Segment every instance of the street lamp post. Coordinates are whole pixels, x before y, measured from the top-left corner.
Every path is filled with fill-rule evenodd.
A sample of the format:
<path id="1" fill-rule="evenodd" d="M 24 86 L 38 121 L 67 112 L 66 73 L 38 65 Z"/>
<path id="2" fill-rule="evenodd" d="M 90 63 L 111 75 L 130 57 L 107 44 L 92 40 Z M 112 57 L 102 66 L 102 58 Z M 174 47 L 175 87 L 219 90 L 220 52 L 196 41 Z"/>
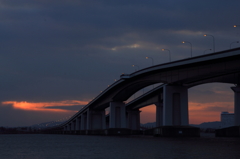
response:
<path id="1" fill-rule="evenodd" d="M 169 60 L 171 63 L 171 54 L 170 50 L 166 49 L 162 49 L 162 51 L 166 51 L 165 50 L 169 51 Z"/>
<path id="2" fill-rule="evenodd" d="M 204 55 L 206 52 L 206 51 L 210 50 L 211 51 L 213 49 L 208 49 L 204 51 Z"/>
<path id="3" fill-rule="evenodd" d="M 192 56 L 192 44 L 191 43 L 187 41 L 183 41 L 182 43 L 189 43 L 190 44 L 191 52 L 191 58 Z"/>
<path id="4" fill-rule="evenodd" d="M 235 26 L 235 28 L 240 26 L 240 25 L 233 25 L 234 28 Z M 239 33 L 237 33 L 237 36 L 239 36 Z"/>
<path id="5" fill-rule="evenodd" d="M 132 65 L 132 67 L 136 67 L 138 68 L 134 70 L 137 71 L 139 70 L 139 66 L 137 65 Z"/>
<path id="6" fill-rule="evenodd" d="M 230 50 L 232 48 L 232 44 L 237 43 L 239 43 L 239 41 L 234 41 L 236 42 L 232 42 L 230 45 Z"/>
<path id="7" fill-rule="evenodd" d="M 146 59 L 150 59 L 149 58 L 152 60 L 152 65 L 154 65 L 154 61 L 153 58 L 150 57 L 146 57 Z"/>
<path id="8" fill-rule="evenodd" d="M 213 39 L 213 52 L 215 52 L 215 39 L 213 35 L 206 34 L 203 36 L 211 36 Z"/>

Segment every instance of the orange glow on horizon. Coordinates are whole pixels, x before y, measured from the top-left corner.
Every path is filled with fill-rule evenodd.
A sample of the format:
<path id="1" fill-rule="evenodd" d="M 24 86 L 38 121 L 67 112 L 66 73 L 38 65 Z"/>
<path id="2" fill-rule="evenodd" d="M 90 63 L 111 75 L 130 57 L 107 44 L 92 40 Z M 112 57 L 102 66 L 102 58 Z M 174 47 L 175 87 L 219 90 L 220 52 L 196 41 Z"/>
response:
<path id="1" fill-rule="evenodd" d="M 234 102 L 220 102 L 200 103 L 190 102 L 188 103 L 189 107 L 189 123 L 192 124 L 199 124 L 205 122 L 220 121 L 220 116 L 221 112 L 226 111 L 230 113 L 234 113 Z M 38 103 L 23 101 L 8 101 L 2 102 L 2 105 L 12 105 L 13 109 L 18 109 L 30 111 L 36 111 L 57 112 L 78 112 L 74 110 L 65 110 L 58 107 L 65 106 L 87 105 L 90 101 L 67 100 L 64 101 L 48 102 L 38 102 Z M 155 105 L 151 105 L 140 109 L 141 113 L 141 123 L 154 122 L 156 121 L 156 107 Z"/>
<path id="2" fill-rule="evenodd" d="M 226 111 L 230 112 L 228 113 L 233 113 L 234 111 L 234 103 L 232 102 L 221 102 L 203 103 L 199 103 L 189 102 L 189 124 L 200 124 L 204 122 L 207 122 L 220 121 L 220 116 L 221 112 Z M 140 109 L 140 111 L 143 111 L 140 113 L 141 119 L 141 123 L 155 122 L 156 120 L 156 107 L 155 105 L 151 105 Z"/>
<path id="3" fill-rule="evenodd" d="M 232 102 L 221 102 L 203 103 L 199 103 L 189 102 L 189 123 L 192 124 L 199 124 L 205 122 L 221 121 L 220 120 L 220 116 L 221 112 L 226 111 L 233 113 L 234 111 L 234 103 Z"/>
<path id="4" fill-rule="evenodd" d="M 156 120 L 156 107 L 153 103 L 153 105 L 151 105 L 144 107 L 140 109 L 141 113 L 140 114 L 140 123 L 144 124 L 147 123 L 155 122 Z"/>
<path id="5" fill-rule="evenodd" d="M 156 107 L 153 103 L 152 105 L 147 106 L 140 109 L 140 111 L 149 112 L 155 112 L 156 111 Z"/>
<path id="6" fill-rule="evenodd" d="M 35 111 L 53 111 L 62 112 L 73 111 L 71 110 L 66 110 L 58 108 L 54 108 L 54 105 L 55 106 L 69 106 L 80 105 L 84 105 L 88 104 L 88 101 L 84 101 L 70 100 L 65 100 L 67 101 L 48 102 L 41 102 L 37 103 L 24 101 L 6 101 L 1 103 L 4 105 L 12 105 L 14 109 L 30 110 Z M 53 108 L 47 108 L 49 107 L 53 107 Z"/>

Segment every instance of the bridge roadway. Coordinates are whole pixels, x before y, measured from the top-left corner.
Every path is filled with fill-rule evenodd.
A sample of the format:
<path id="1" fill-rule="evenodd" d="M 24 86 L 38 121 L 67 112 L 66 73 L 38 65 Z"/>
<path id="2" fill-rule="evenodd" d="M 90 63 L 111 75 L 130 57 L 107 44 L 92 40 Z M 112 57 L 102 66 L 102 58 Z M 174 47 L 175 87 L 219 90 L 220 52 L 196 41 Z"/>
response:
<path id="1" fill-rule="evenodd" d="M 157 65 L 140 70 L 130 74 L 121 75 L 121 78 L 110 86 L 84 107 L 67 121 L 56 128 L 64 132 L 70 132 L 74 131 L 89 132 L 89 130 L 104 130 L 110 128 L 127 128 L 135 130 L 139 130 L 140 120 L 140 113 L 139 108 L 152 104 L 157 105 L 156 118 L 157 126 L 173 126 L 171 125 L 181 126 L 188 125 L 188 88 L 205 83 L 219 82 L 224 83 L 231 83 L 237 85 L 231 89 L 235 92 L 235 104 L 234 108 L 235 114 L 235 125 L 240 125 L 240 48 L 236 48 L 219 52 L 166 63 Z M 125 104 L 125 101 L 135 93 L 145 87 L 157 83 L 163 83 L 162 85 L 129 103 Z M 105 109 L 109 107 L 110 108 L 109 117 L 109 121 L 106 120 Z"/>

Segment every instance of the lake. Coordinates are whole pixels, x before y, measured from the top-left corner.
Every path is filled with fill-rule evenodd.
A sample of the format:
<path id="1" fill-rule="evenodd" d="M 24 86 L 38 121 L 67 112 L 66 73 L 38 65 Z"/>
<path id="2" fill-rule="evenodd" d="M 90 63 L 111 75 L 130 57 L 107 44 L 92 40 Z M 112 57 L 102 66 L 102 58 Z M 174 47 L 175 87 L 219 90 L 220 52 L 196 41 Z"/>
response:
<path id="1" fill-rule="evenodd" d="M 0 159 L 79 159 L 152 159 L 192 159 L 216 159 L 214 158 L 235 159 L 240 158 L 240 138 L 217 138 L 212 135 L 203 135 L 203 137 L 189 138 L 167 138 L 147 136 L 105 136 L 71 135 L 25 134 L 8 134 L 6 135 L 0 135 Z"/>

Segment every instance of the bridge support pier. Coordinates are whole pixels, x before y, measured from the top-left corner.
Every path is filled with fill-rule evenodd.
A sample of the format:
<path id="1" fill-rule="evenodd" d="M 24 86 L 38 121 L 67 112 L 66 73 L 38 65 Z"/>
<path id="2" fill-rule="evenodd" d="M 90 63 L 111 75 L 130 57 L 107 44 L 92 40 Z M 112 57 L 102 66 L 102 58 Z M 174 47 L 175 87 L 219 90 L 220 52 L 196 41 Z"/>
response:
<path id="1" fill-rule="evenodd" d="M 119 102 L 113 101 L 114 102 L 110 102 L 110 106 L 109 121 L 109 128 L 105 130 L 105 135 L 126 135 L 131 134 L 131 133 L 130 129 L 127 129 L 126 126 L 127 125 L 126 121 L 126 115 L 125 104 L 123 102 Z"/>
<path id="2" fill-rule="evenodd" d="M 68 134 L 71 132 L 71 124 L 67 124 L 66 127 L 65 133 Z"/>
<path id="3" fill-rule="evenodd" d="M 90 109 L 89 114 L 90 118 L 89 116 L 90 123 L 89 128 L 90 126 L 90 130 L 103 129 L 107 128 L 106 127 L 105 111 L 106 110 L 99 110 L 95 111 L 91 110 Z"/>
<path id="4" fill-rule="evenodd" d="M 86 112 L 82 113 L 80 117 L 79 118 L 79 122 L 78 120 L 79 126 L 79 134 L 101 134 L 100 130 L 106 129 L 106 125 L 105 110 L 92 110 L 88 109 Z M 77 124 L 77 121 L 76 122 Z"/>
<path id="5" fill-rule="evenodd" d="M 168 86 L 164 86 L 163 93 L 163 126 L 176 126 L 189 125 L 188 114 L 188 88 L 183 86 L 172 86 L 166 85 Z"/>
<path id="6" fill-rule="evenodd" d="M 75 119 L 74 121 L 71 122 L 71 132 L 69 133 L 74 134 L 75 133 L 76 123 Z"/>
<path id="7" fill-rule="evenodd" d="M 80 125 L 80 134 L 83 134 L 81 133 L 87 129 L 87 115 L 88 114 L 84 113 L 82 115 L 81 113 L 80 119 L 81 117 L 80 122 L 81 122 Z"/>
<path id="8" fill-rule="evenodd" d="M 63 129 L 63 134 L 66 134 L 67 132 L 67 125 L 65 125 Z"/>
<path id="9" fill-rule="evenodd" d="M 235 119 L 234 123 L 235 121 L 234 125 L 236 126 L 240 126 L 240 86 L 235 86 L 237 87 L 231 87 L 231 88 L 234 92 L 234 119 L 235 117 L 234 121 Z"/>
<path id="10" fill-rule="evenodd" d="M 68 134 L 71 130 L 71 123 L 68 124 L 68 130 L 67 128 L 68 132 Z"/>
<path id="11" fill-rule="evenodd" d="M 80 119 L 81 121 L 80 117 L 77 117 L 76 120 L 76 126 L 75 130 L 76 134 L 79 134 L 80 126 L 81 126 L 80 123 Z"/>
<path id="12" fill-rule="evenodd" d="M 110 102 L 110 113 L 109 115 L 110 119 L 109 117 L 110 122 L 109 124 L 109 128 L 126 128 L 126 117 L 125 104 L 122 102 Z"/>
<path id="13" fill-rule="evenodd" d="M 198 128 L 189 126 L 188 113 L 188 91 L 187 87 L 181 86 L 170 86 L 168 85 L 163 87 L 163 107 L 160 102 L 160 99 L 158 104 L 156 104 L 157 108 L 157 126 L 154 130 L 153 134 L 155 135 L 153 136 L 165 136 L 172 137 L 179 136 L 184 136 L 199 137 L 200 135 L 200 129 Z M 161 119 L 161 115 L 162 113 L 162 117 Z M 160 124 L 163 123 L 162 125 Z"/>
<path id="14" fill-rule="evenodd" d="M 163 104 L 164 103 L 160 102 L 155 104 L 156 106 L 156 127 L 164 126 L 163 125 Z"/>
<path id="15" fill-rule="evenodd" d="M 80 129 L 80 125 L 81 127 L 80 123 L 81 119 L 82 118 L 78 117 L 76 119 L 76 129 L 74 130 L 79 131 Z"/>
<path id="16" fill-rule="evenodd" d="M 142 111 L 136 110 L 130 110 L 132 111 L 127 111 L 128 115 L 127 116 L 127 125 L 129 129 L 134 130 L 140 130 L 140 112 Z"/>

